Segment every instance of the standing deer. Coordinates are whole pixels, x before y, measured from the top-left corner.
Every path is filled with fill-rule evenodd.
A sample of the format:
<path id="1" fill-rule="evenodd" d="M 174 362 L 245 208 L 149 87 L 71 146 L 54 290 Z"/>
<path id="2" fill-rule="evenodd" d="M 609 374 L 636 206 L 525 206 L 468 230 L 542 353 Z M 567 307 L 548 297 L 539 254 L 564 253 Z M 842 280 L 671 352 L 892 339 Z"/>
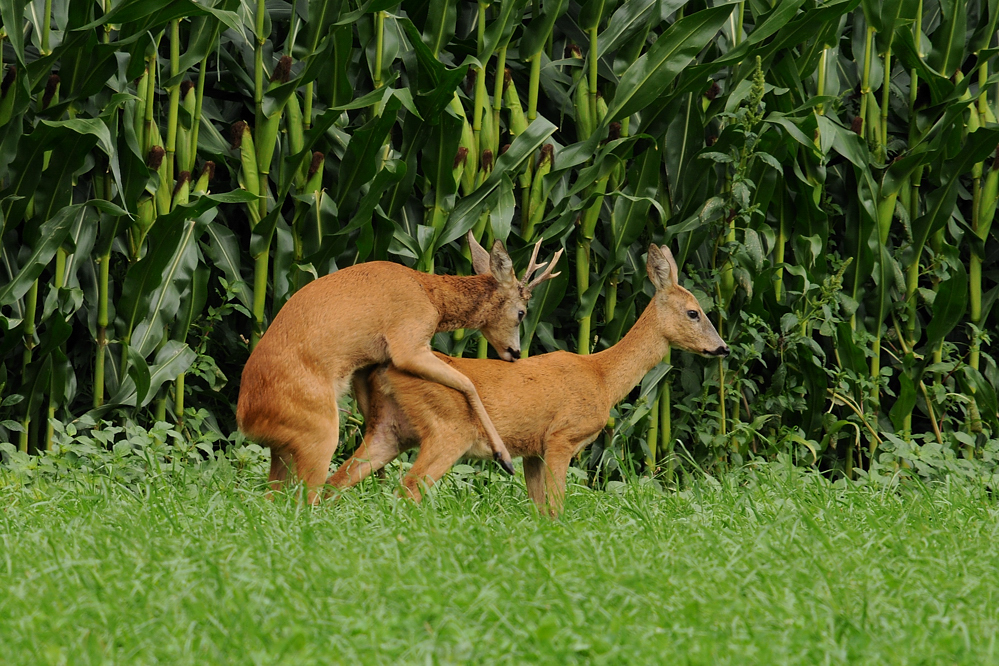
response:
<path id="1" fill-rule="evenodd" d="M 498 240 L 488 252 L 468 233 L 475 275 L 466 277 L 425 274 L 392 262 L 369 262 L 345 268 L 306 285 L 284 305 L 251 354 L 242 374 L 237 413 L 238 426 L 247 437 L 271 448 L 272 457 L 269 478 L 272 489 L 277 489 L 292 470 L 306 484 L 309 502 L 315 502 L 338 444 L 339 424 L 338 403 L 352 381 L 359 402 L 365 403 L 370 367 L 390 361 L 414 375 L 457 391 L 485 432 L 493 456 L 508 472 L 513 473 L 510 455 L 492 424 L 473 383 L 454 367 L 432 353 L 429 342 L 434 333 L 462 328 L 479 329 L 505 361 L 514 361 L 520 354 L 519 327 L 534 286 L 551 277 L 561 249 L 544 272 L 532 280 L 531 275 L 546 264 L 535 264 L 540 244 L 536 245 L 525 277 L 518 282 L 510 257 Z"/>
<path id="2" fill-rule="evenodd" d="M 596 438 L 607 422 L 611 407 L 624 398 L 663 357 L 670 345 L 708 356 L 725 356 L 730 352 L 692 294 L 677 283 L 677 266 L 668 247 L 649 246 L 647 272 L 656 290 L 654 298 L 627 335 L 617 345 L 588 357 L 561 351 L 531 357 L 509 365 L 490 360 L 440 358 L 472 381 L 514 457 L 523 457 L 528 494 L 540 509 L 556 516 L 562 510 L 567 469 L 572 457 Z M 402 450 L 419 446 L 418 458 L 403 480 L 407 494 L 418 502 L 421 497 L 420 482 L 434 483 L 462 456 L 481 458 L 489 456 L 486 433 L 460 394 L 420 380 L 394 364 L 376 369 L 370 376 L 370 389 L 363 405 L 367 431 L 362 445 L 327 481 L 335 488 L 351 487 L 398 456 Z"/>

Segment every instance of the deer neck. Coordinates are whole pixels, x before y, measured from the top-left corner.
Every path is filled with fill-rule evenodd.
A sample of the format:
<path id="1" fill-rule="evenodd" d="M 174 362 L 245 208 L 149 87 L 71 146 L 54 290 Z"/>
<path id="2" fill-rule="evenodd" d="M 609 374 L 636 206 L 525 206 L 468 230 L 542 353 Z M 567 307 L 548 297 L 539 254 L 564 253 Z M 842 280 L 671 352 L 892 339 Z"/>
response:
<path id="1" fill-rule="evenodd" d="M 592 360 L 600 370 L 605 380 L 605 390 L 613 405 L 625 398 L 650 370 L 663 360 L 669 346 L 669 342 L 656 327 L 654 312 L 654 304 L 650 304 L 624 338 L 608 349 L 593 355 Z"/>
<path id="2" fill-rule="evenodd" d="M 421 274 L 420 280 L 430 300 L 439 313 L 440 319 L 437 331 L 449 331 L 461 328 L 480 328 L 486 323 L 484 314 L 499 285 L 495 278 L 490 275 L 462 276 Z"/>

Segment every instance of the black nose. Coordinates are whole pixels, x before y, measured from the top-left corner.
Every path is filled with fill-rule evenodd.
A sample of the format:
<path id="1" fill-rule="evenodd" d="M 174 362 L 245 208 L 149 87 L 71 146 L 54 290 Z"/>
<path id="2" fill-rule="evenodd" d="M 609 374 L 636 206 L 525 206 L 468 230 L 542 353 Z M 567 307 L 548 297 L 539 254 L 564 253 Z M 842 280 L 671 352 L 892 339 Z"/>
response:
<path id="1" fill-rule="evenodd" d="M 725 356 L 729 355 L 730 351 L 729 346 L 722 345 L 716 349 L 713 353 L 713 355 L 718 356 Z"/>
<path id="2" fill-rule="evenodd" d="M 511 362 L 515 360 L 520 357 L 520 353 L 521 353 L 519 349 L 516 350 L 511 347 L 508 347 L 507 350 L 511 356 L 510 360 Z"/>

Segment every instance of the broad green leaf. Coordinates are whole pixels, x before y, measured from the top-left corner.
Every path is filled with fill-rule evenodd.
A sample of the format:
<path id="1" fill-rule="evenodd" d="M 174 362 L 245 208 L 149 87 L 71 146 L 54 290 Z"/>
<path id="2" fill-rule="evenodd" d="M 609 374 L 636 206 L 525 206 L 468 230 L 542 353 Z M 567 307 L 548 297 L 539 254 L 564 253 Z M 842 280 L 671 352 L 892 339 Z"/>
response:
<path id="1" fill-rule="evenodd" d="M 603 16 L 605 6 L 607 0 L 583 0 L 577 20 L 578 25 L 582 30 L 587 31 L 597 28 Z"/>
<path id="2" fill-rule="evenodd" d="M 71 203 L 73 174 L 83 163 L 89 150 L 98 142 L 98 136 L 88 131 L 80 131 L 76 125 L 67 125 L 66 121 L 62 123 L 42 123 L 29 135 L 20 142 L 17 157 L 11 167 L 12 173 L 5 194 L 19 196 L 20 200 L 9 199 L 10 203 L 4 214 L 9 220 L 18 220 L 23 214 L 31 197 L 35 197 L 35 217 L 46 221 L 59 210 Z M 43 169 L 46 151 L 58 149 L 57 157 L 51 160 L 43 178 L 38 178 Z M 103 125 L 99 120 L 92 122 Z"/>
<path id="3" fill-rule="evenodd" d="M 180 374 L 187 371 L 194 362 L 197 357 L 196 353 L 186 344 L 175 340 L 168 340 L 157 353 L 153 364 L 150 368 L 150 376 L 149 393 L 139 406 L 143 406 L 149 403 L 156 394 L 163 383 L 174 380 Z"/>
<path id="4" fill-rule="evenodd" d="M 671 83 L 717 33 L 733 11 L 731 4 L 703 10 L 678 20 L 662 35 L 650 49 L 625 71 L 621 78 L 615 94 L 603 122 L 605 126 L 643 109 L 651 104 L 663 94 Z"/>
<path id="5" fill-rule="evenodd" d="M 171 339 L 185 342 L 191 326 L 204 310 L 208 295 L 208 284 L 211 273 L 209 265 L 203 262 L 203 258 L 199 257 L 199 261 L 194 271 L 189 288 L 182 296 L 182 305 L 178 313 L 177 323 L 170 330 Z"/>
<path id="6" fill-rule="evenodd" d="M 911 11 L 911 16 L 915 16 L 914 0 L 887 0 L 881 4 L 880 17 L 880 24 L 877 28 L 886 38 L 886 48 L 890 48 L 893 37 L 900 17 L 907 14 Z"/>
<path id="7" fill-rule="evenodd" d="M 396 113 L 401 103 L 394 96 L 386 105 L 381 115 L 374 117 L 354 133 L 349 143 L 340 167 L 336 199 L 337 206 L 342 217 L 352 212 L 359 197 L 359 187 L 373 178 L 377 170 L 382 146 L 389 131 L 396 121 Z"/>
<path id="8" fill-rule="evenodd" d="M 966 387 L 971 389 L 974 398 L 978 406 L 981 416 L 990 426 L 994 432 L 999 431 L 999 415 L 997 415 L 997 399 L 995 389 L 979 371 L 968 365 L 963 365 L 961 368 Z"/>
<path id="9" fill-rule="evenodd" d="M 415 100 L 422 112 L 422 116 L 432 125 L 436 124 L 453 98 L 455 91 L 465 76 L 468 69 L 467 64 L 454 69 L 448 69 L 438 61 L 431 51 L 423 42 L 415 26 L 407 19 L 401 19 L 399 23 L 406 33 L 417 55 L 419 92 Z"/>
<path id="10" fill-rule="evenodd" d="M 349 76 L 349 66 L 352 56 L 352 44 L 353 34 L 350 25 L 336 27 L 331 30 L 329 39 L 333 42 L 330 65 L 328 70 L 329 86 L 331 90 L 330 105 L 335 106 L 347 103 L 353 95 L 352 85 Z"/>
<path id="11" fill-rule="evenodd" d="M 539 56 L 549 36 L 552 32 L 556 19 L 564 12 L 567 5 L 566 0 L 545 0 L 541 15 L 533 17 L 525 29 L 519 43 L 519 51 L 522 59 L 528 61 Z"/>
<path id="12" fill-rule="evenodd" d="M 494 238 L 506 242 L 509 235 L 516 206 L 513 183 L 509 177 L 505 176 L 497 190 L 497 201 L 490 211 L 490 225 Z"/>
<path id="13" fill-rule="evenodd" d="M 26 0 L 0 0 L 0 17 L 4 26 L 16 26 L 16 29 L 6 29 L 7 38 L 10 42 L 18 62 L 23 67 L 26 63 L 22 28 L 25 24 L 24 17 L 24 9 L 27 4 Z"/>
<path id="14" fill-rule="evenodd" d="M 999 0 L 988 0 L 980 3 L 981 10 L 980 11 L 979 21 L 974 33 L 967 45 L 967 50 L 973 53 L 977 53 L 989 45 L 996 30 L 997 19 L 999 19 Z"/>
<path id="15" fill-rule="evenodd" d="M 658 191 L 660 167 L 663 159 L 656 143 L 650 143 L 646 149 L 636 158 L 634 166 L 629 170 L 628 176 L 629 186 L 628 191 L 634 198 L 619 197 L 613 204 L 613 218 L 614 222 L 612 251 L 611 255 L 615 264 L 623 264 L 626 259 L 629 248 L 639 237 L 646 227 L 649 208 Z"/>
<path id="16" fill-rule="evenodd" d="M 443 48 L 447 45 L 454 35 L 457 12 L 457 0 L 430 0 L 428 14 L 422 35 L 421 40 L 428 48 L 432 55 L 436 57 Z M 511 4 L 508 0 L 506 4 Z"/>
<path id="17" fill-rule="evenodd" d="M 672 368 L 673 366 L 665 362 L 661 362 L 645 375 L 642 381 L 638 400 L 647 399 L 660 384 Z"/>
<path id="18" fill-rule="evenodd" d="M 903 431 L 903 421 L 905 417 L 911 414 L 916 404 L 916 389 L 913 381 L 906 372 L 902 371 L 899 375 L 900 388 L 896 400 L 889 413 L 890 418 L 897 432 Z"/>
<path id="19" fill-rule="evenodd" d="M 680 100 L 679 106 L 666 131 L 665 154 L 666 173 L 671 190 L 675 197 L 685 198 L 683 183 L 691 157 L 702 147 L 704 133 L 703 122 L 701 116 L 699 95 L 689 94 Z"/>
<path id="20" fill-rule="evenodd" d="M 608 21 L 607 26 L 598 36 L 598 57 L 603 57 L 619 48 L 629 39 L 633 37 L 649 23 L 658 24 L 659 16 L 671 14 L 687 4 L 690 0 L 628 0 L 620 5 L 614 12 Z"/>
<path id="21" fill-rule="evenodd" d="M 373 213 L 378 202 L 386 191 L 405 176 L 407 168 L 404 162 L 397 160 L 390 160 L 384 164 L 372 181 L 368 190 L 359 205 L 356 214 L 346 226 L 336 232 L 336 236 L 350 233 L 358 229 L 370 228 Z M 362 261 L 366 258 L 362 257 L 358 261 Z"/>
<path id="22" fill-rule="evenodd" d="M 150 385 L 151 381 L 150 370 L 144 356 L 140 354 L 132 347 L 127 348 L 129 362 L 128 369 L 128 378 L 132 380 L 132 385 L 134 389 L 134 395 L 130 396 L 132 400 L 131 404 L 146 404 L 147 395 L 150 399 L 155 395 L 156 392 L 150 393 Z M 111 401 L 115 401 L 114 397 Z"/>
<path id="23" fill-rule="evenodd" d="M 525 132 L 517 136 L 510 148 L 497 159 L 493 171 L 479 187 L 469 195 L 463 198 L 457 203 L 436 243 L 437 248 L 461 237 L 474 225 L 487 200 L 501 183 L 504 175 L 513 176 L 530 156 L 534 155 L 556 130 L 556 126 L 540 115 L 528 128 Z M 558 163 L 559 158 L 557 154 L 554 160 Z"/>
<path id="24" fill-rule="evenodd" d="M 508 44 L 516 26 L 520 24 L 527 0 L 505 0 L 500 4 L 499 13 L 489 21 L 483 43 L 483 51 L 476 56 L 483 64 L 487 63 L 497 49 L 504 47 Z"/>
<path id="25" fill-rule="evenodd" d="M 241 257 L 237 238 L 231 230 L 214 220 L 207 225 L 206 231 L 209 237 L 207 252 L 217 268 L 221 270 L 230 286 L 234 291 L 240 303 L 248 310 L 252 309 L 252 296 L 249 287 L 243 279 L 241 271 Z"/>
<path id="26" fill-rule="evenodd" d="M 24 296 L 52 259 L 74 225 L 85 213 L 85 204 L 77 204 L 63 208 L 40 227 L 39 240 L 31 250 L 31 254 L 10 282 L 0 288 L 0 305 L 8 305 Z"/>
<path id="27" fill-rule="evenodd" d="M 962 0 L 941 0 L 940 7 L 943 17 L 941 23 L 937 29 L 930 37 L 933 47 L 928 57 L 928 63 L 944 77 L 949 78 L 960 68 L 964 59 L 967 19 L 967 3 Z"/>
<path id="28" fill-rule="evenodd" d="M 188 288 L 198 262 L 196 230 L 198 225 L 194 219 L 184 224 L 171 258 L 160 275 L 154 289 L 145 297 L 147 301 L 143 320 L 136 325 L 131 337 L 131 348 L 144 358 L 150 354 L 164 338 L 166 324 L 173 322 L 180 308 L 182 294 Z"/>
<path id="29" fill-rule="evenodd" d="M 308 0 L 308 20 L 306 24 L 307 35 L 306 42 L 310 54 L 316 51 L 321 38 L 328 34 L 331 23 L 337 20 L 342 9 L 343 0 Z"/>
<path id="30" fill-rule="evenodd" d="M 399 4 L 399 0 L 367 0 L 361 7 L 354 11 L 344 14 L 332 25 L 337 26 L 348 26 L 354 23 L 366 14 L 387 10 Z"/>
<path id="31" fill-rule="evenodd" d="M 154 363 L 150 366 L 143 357 L 130 349 L 126 351 L 129 361 L 128 375 L 112 396 L 103 406 L 88 411 L 85 416 L 91 419 L 97 419 L 114 409 L 127 406 L 140 407 L 148 405 L 156 395 L 163 383 L 174 380 L 179 374 L 187 371 L 198 356 L 188 345 L 175 340 L 168 340 L 157 353 Z"/>
<path id="32" fill-rule="evenodd" d="M 956 186 L 959 176 L 969 171 L 973 164 L 982 161 L 994 151 L 999 143 L 999 130 L 992 128 L 982 128 L 968 135 L 967 148 L 955 159 L 945 165 L 942 172 L 946 179 L 943 184 L 928 195 L 925 213 L 912 222 L 913 246 L 918 256 L 930 236 L 944 225 L 953 213 L 957 192 Z"/>
<path id="33" fill-rule="evenodd" d="M 529 350 L 540 323 L 551 315 L 554 310 L 562 301 L 569 282 L 570 272 L 564 263 L 554 269 L 561 274 L 538 285 L 532 293 L 525 318 L 521 328 L 521 338 L 522 350 Z M 563 256 L 559 262 L 568 262 L 567 258 Z M 543 247 L 543 251 L 548 248 Z"/>
<path id="34" fill-rule="evenodd" d="M 448 111 L 441 115 L 441 122 L 431 127 L 431 135 L 423 150 L 421 163 L 422 171 L 429 180 L 428 184 L 433 195 L 434 205 L 447 214 L 453 207 L 458 184 L 454 176 L 454 167 L 464 121 Z"/>
<path id="35" fill-rule="evenodd" d="M 966 313 L 968 298 L 968 275 L 963 263 L 955 262 L 950 266 L 951 274 L 949 278 L 939 283 L 937 293 L 933 303 L 933 316 L 926 328 L 926 334 L 927 338 L 925 347 L 928 354 L 932 353 L 945 338 L 958 324 Z"/>

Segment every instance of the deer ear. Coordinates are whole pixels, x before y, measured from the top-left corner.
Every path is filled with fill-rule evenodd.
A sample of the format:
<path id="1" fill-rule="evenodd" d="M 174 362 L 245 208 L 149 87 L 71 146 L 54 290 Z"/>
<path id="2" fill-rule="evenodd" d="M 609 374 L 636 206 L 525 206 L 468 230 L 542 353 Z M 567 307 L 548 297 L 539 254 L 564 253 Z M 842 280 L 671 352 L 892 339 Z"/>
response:
<path id="1" fill-rule="evenodd" d="M 649 277 L 657 291 L 662 290 L 675 285 L 676 276 L 670 262 L 659 247 L 653 244 L 649 248 L 647 258 L 647 272 Z"/>
<path id="2" fill-rule="evenodd" d="M 489 265 L 491 274 L 503 285 L 517 284 L 517 281 L 512 260 L 506 251 L 501 241 L 496 240 L 493 245 L 492 250 L 489 256 Z"/>
<path id="3" fill-rule="evenodd" d="M 663 255 L 668 262 L 672 270 L 673 280 L 678 281 L 679 272 L 678 267 L 672 252 L 667 245 L 662 245 L 660 248 Z"/>
<path id="4" fill-rule="evenodd" d="M 490 266 L 490 254 L 477 242 L 471 230 L 467 233 L 467 241 L 471 252 L 473 268 L 476 274 L 481 275 L 491 273 Z"/>

